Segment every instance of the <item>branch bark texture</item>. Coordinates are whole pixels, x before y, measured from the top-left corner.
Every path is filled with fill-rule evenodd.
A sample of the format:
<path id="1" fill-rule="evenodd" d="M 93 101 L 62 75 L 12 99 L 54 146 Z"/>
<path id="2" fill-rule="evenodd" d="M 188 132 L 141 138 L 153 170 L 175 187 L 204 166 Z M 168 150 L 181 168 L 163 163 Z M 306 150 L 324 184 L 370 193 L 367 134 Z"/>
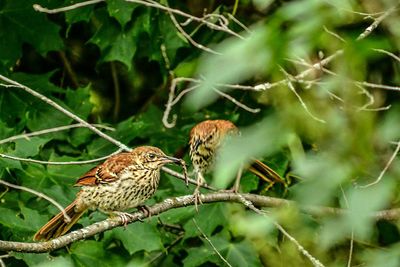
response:
<path id="1" fill-rule="evenodd" d="M 80 240 L 93 236 L 97 234 L 123 225 L 123 221 L 118 217 L 111 219 L 107 219 L 77 230 L 52 240 L 44 242 L 35 243 L 7 241 L 0 240 L 0 251 L 12 252 L 10 251 L 30 253 L 46 253 L 61 248 L 74 242 Z M 253 205 L 260 207 L 273 207 L 296 206 L 295 202 L 287 200 L 253 194 L 239 194 L 227 192 L 215 192 L 217 193 L 203 194 L 200 197 L 202 204 L 218 202 L 231 202 L 242 203 L 244 199 L 253 203 Z M 175 208 L 180 208 L 194 205 L 194 199 L 193 195 L 187 195 L 183 196 L 168 198 L 161 202 L 149 207 L 150 215 L 156 215 Z M 315 216 L 341 216 L 349 212 L 344 209 L 325 207 L 302 207 L 301 210 L 306 213 Z M 400 209 L 387 210 L 379 211 L 370 215 L 376 220 L 384 219 L 389 220 L 400 219 Z M 144 219 L 144 213 L 138 211 L 133 213 L 129 223 Z"/>

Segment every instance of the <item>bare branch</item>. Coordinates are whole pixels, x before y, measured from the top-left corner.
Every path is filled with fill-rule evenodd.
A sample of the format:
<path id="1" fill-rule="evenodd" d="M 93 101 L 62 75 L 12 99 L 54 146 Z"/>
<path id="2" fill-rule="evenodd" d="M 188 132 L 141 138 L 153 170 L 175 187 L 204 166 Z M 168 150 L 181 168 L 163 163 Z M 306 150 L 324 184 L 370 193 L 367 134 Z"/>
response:
<path id="1" fill-rule="evenodd" d="M 118 149 L 118 150 L 110 154 L 109 155 L 94 159 L 81 161 L 69 161 L 65 162 L 47 161 L 38 160 L 27 158 L 23 158 L 15 156 L 8 155 L 0 153 L 0 157 L 19 161 L 26 162 L 42 164 L 49 165 L 76 165 L 89 164 L 98 162 L 106 160 L 108 158 L 113 155 L 120 153 L 123 149 Z"/>
<path id="2" fill-rule="evenodd" d="M 163 171 L 175 177 L 184 181 L 186 181 L 185 175 L 182 174 L 174 171 L 164 166 L 164 167 L 161 168 Z M 203 184 L 199 185 L 202 187 L 210 190 L 217 191 L 217 189 L 213 187 L 203 183 Z M 190 178 L 188 178 L 188 182 L 192 184 L 197 186 L 198 184 L 199 183 L 195 180 Z"/>
<path id="3" fill-rule="evenodd" d="M 86 126 L 80 123 L 76 123 L 78 124 L 75 124 L 63 126 L 51 128 L 46 129 L 29 133 L 21 134 L 6 138 L 7 139 L 0 140 L 0 144 L 2 144 L 6 143 L 20 139 L 29 139 L 29 137 L 41 135 L 67 130 L 74 128 L 86 128 Z M 92 124 L 93 126 L 97 128 L 109 130 L 111 131 L 115 131 L 115 129 L 111 127 L 102 125 L 100 124 Z"/>
<path id="4" fill-rule="evenodd" d="M 338 57 L 344 53 L 344 49 L 340 49 L 333 54 L 314 64 L 311 67 L 297 75 L 293 77 L 293 79 L 298 80 L 302 80 L 314 71 L 317 70 L 321 70 L 321 67 L 325 66 Z M 269 83 L 269 82 L 256 85 L 254 88 L 256 90 L 266 90 L 287 83 L 287 79 L 286 78 L 279 81 L 273 83 Z"/>
<path id="5" fill-rule="evenodd" d="M 221 31 L 237 37 L 241 39 L 245 39 L 242 36 L 229 29 L 228 27 L 218 25 L 209 21 L 205 18 L 201 18 L 193 16 L 184 12 L 180 10 L 167 7 L 161 4 L 154 1 L 136 0 L 126 0 L 127 2 L 131 2 L 141 4 L 146 6 L 155 8 L 169 12 L 187 18 L 191 21 L 195 21 L 205 25 L 209 27 L 211 29 Z"/>
<path id="6" fill-rule="evenodd" d="M 366 188 L 374 185 L 380 182 L 386 172 L 396 157 L 400 150 L 400 141 L 398 141 L 396 148 L 392 155 L 379 175 L 375 181 L 370 183 L 366 185 L 358 186 L 358 187 L 362 188 Z"/>
<path id="7" fill-rule="evenodd" d="M 247 26 L 246 26 L 237 19 L 232 14 L 228 13 L 228 17 L 243 29 L 249 34 L 251 34 L 252 33 Z"/>
<path id="8" fill-rule="evenodd" d="M 71 112 L 62 107 L 58 104 L 52 100 L 45 96 L 28 87 L 21 84 L 2 75 L 0 75 L 0 79 L 27 92 L 32 95 L 38 98 L 49 105 L 60 111 L 69 117 L 77 121 L 100 136 L 119 147 L 120 148 L 126 151 L 130 151 L 130 148 L 123 144 L 119 141 L 102 132 L 95 127 Z"/>
<path id="9" fill-rule="evenodd" d="M 363 39 L 372 33 L 372 31 L 376 29 L 383 20 L 394 12 L 397 8 L 398 4 L 385 11 L 382 15 L 381 15 L 377 18 L 375 18 L 373 22 L 370 26 L 365 29 L 365 31 L 358 36 L 357 40 L 361 40 Z"/>
<path id="10" fill-rule="evenodd" d="M 352 258 L 354 246 L 354 230 L 352 225 L 352 227 L 350 243 L 349 255 L 347 265 L 347 267 L 351 267 Z M 344 201 L 346 205 L 346 208 L 349 208 L 349 203 L 345 193 L 342 186 L 340 186 L 341 191 L 343 196 Z"/>
<path id="11" fill-rule="evenodd" d="M 343 42 L 346 43 L 346 41 L 336 33 L 333 32 L 326 28 L 326 26 L 323 26 L 323 29 L 329 34 L 333 36 Z"/>
<path id="12" fill-rule="evenodd" d="M 368 87 L 373 88 L 385 89 L 387 90 L 400 91 L 400 87 L 398 86 L 393 86 L 378 84 L 376 84 L 364 81 L 363 82 L 355 81 L 356 84 L 360 84 L 359 85 Z"/>
<path id="13" fill-rule="evenodd" d="M 85 6 L 95 4 L 100 2 L 104 2 L 106 0 L 90 0 L 84 2 L 73 4 L 73 5 L 55 9 L 48 9 L 43 7 L 38 4 L 34 4 L 33 7 L 36 11 L 45 13 L 52 14 L 69 11 L 75 9 Z"/>
<path id="14" fill-rule="evenodd" d="M 50 197 L 44 194 L 29 188 L 22 186 L 12 184 L 0 179 L 0 183 L 8 187 L 28 192 L 35 195 L 48 201 L 56 207 L 61 211 L 64 217 L 64 220 L 67 222 L 71 221 L 71 219 L 66 213 L 64 210 L 64 209 L 60 204 Z"/>
<path id="15" fill-rule="evenodd" d="M 197 222 L 193 217 L 192 220 L 196 227 L 203 237 L 211 246 L 214 251 L 219 257 L 227 266 L 232 267 L 232 266 L 220 253 L 217 249 L 212 242 L 202 230 L 197 223 Z"/>
<path id="16" fill-rule="evenodd" d="M 289 88 L 296 96 L 299 100 L 302 106 L 309 115 L 312 118 L 317 121 L 322 123 L 326 123 L 326 121 L 319 118 L 318 118 L 310 112 L 307 106 L 302 99 L 295 89 L 292 83 L 288 80 L 287 83 Z"/>
<path id="17" fill-rule="evenodd" d="M 193 40 L 191 36 L 187 33 L 186 32 L 177 21 L 173 13 L 169 11 L 168 10 L 169 17 L 170 15 L 171 20 L 176 28 L 183 36 L 187 41 L 197 48 L 212 54 L 221 55 L 221 53 L 202 45 Z"/>
<path id="18" fill-rule="evenodd" d="M 372 49 L 375 51 L 386 54 L 390 56 L 400 63 L 400 57 L 399 57 L 392 53 L 382 49 Z"/>
<path id="19" fill-rule="evenodd" d="M 152 263 L 162 256 L 162 255 L 166 254 L 167 255 L 169 250 L 179 242 L 183 239 L 184 235 L 184 233 L 180 234 L 179 234 L 175 240 L 170 243 L 167 247 L 165 247 L 164 251 L 161 252 L 147 262 L 146 262 L 145 266 L 151 266 L 151 262 Z"/>
<path id="20" fill-rule="evenodd" d="M 76 241 L 84 239 L 113 228 L 124 225 L 124 221 L 119 217 L 104 220 L 46 242 L 31 243 L 23 242 L 4 241 L 0 240 L 0 251 L 12 251 L 34 253 L 42 253 L 51 251 L 63 247 Z M 200 194 L 200 199 L 202 203 L 229 202 L 243 203 L 243 198 L 255 205 L 261 207 L 273 207 L 296 206 L 295 202 L 283 199 L 275 198 L 253 194 L 239 194 L 227 192 L 217 192 L 208 194 Z M 195 200 L 192 194 L 183 196 L 168 198 L 161 202 L 156 204 L 149 208 L 150 215 L 157 215 L 174 208 L 186 207 L 194 204 Z M 314 216 L 333 216 L 331 215 L 341 216 L 345 215 L 349 212 L 343 209 L 324 207 L 302 207 L 303 211 Z M 395 220 L 400 218 L 400 209 L 393 209 L 389 210 L 384 210 L 373 213 L 371 217 L 376 220 L 384 219 L 389 220 Z M 129 219 L 130 223 L 144 218 L 143 212 L 134 212 Z"/>
<path id="21" fill-rule="evenodd" d="M 240 102 L 231 96 L 219 90 L 214 87 L 212 89 L 218 94 L 223 97 L 227 99 L 232 102 L 239 107 L 247 111 L 252 113 L 256 113 L 260 112 L 260 109 L 258 108 L 255 109 L 251 108 Z"/>

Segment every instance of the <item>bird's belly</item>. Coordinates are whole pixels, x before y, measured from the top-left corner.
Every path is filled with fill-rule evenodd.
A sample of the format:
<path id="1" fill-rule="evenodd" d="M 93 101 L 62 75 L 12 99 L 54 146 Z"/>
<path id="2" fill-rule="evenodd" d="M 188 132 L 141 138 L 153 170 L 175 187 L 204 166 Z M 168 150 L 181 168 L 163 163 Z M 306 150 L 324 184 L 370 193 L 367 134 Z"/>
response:
<path id="1" fill-rule="evenodd" d="M 156 188 L 154 188 L 149 184 L 140 185 L 129 179 L 124 179 L 124 180 L 107 184 L 99 184 L 98 186 L 88 187 L 84 187 L 80 193 L 79 198 L 83 205 L 92 209 L 97 209 L 108 212 L 115 211 L 123 211 L 132 208 L 134 208 L 142 204 L 154 194 Z"/>
<path id="2" fill-rule="evenodd" d="M 211 170 L 214 163 L 214 155 L 215 151 L 207 147 L 203 146 L 199 146 L 198 150 L 193 152 L 191 155 L 191 159 L 195 169 L 200 172 L 205 173 Z"/>

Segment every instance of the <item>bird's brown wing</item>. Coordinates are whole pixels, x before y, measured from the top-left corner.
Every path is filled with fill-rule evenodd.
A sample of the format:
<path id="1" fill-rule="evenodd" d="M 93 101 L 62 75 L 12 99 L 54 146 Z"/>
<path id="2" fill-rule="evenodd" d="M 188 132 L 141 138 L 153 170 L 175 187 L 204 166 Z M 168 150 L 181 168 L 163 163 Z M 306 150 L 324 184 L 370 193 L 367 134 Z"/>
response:
<path id="1" fill-rule="evenodd" d="M 77 180 L 75 186 L 95 186 L 101 183 L 109 183 L 114 181 L 118 179 L 118 174 L 132 163 L 132 158 L 129 153 L 120 153 L 109 158 L 103 163 L 93 168 Z"/>

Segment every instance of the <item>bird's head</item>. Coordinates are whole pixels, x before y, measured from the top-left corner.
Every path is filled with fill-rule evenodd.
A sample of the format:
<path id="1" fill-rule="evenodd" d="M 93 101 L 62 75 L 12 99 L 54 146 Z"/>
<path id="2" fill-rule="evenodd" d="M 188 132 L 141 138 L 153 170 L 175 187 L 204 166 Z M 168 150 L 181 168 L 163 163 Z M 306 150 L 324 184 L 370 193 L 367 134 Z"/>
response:
<path id="1" fill-rule="evenodd" d="M 148 146 L 141 146 L 132 150 L 131 154 L 138 164 L 143 166 L 144 168 L 149 169 L 159 169 L 164 165 L 168 163 L 173 163 L 181 165 L 185 163 L 182 161 L 184 160 L 165 155 L 165 153 L 160 149 L 156 147 Z"/>

